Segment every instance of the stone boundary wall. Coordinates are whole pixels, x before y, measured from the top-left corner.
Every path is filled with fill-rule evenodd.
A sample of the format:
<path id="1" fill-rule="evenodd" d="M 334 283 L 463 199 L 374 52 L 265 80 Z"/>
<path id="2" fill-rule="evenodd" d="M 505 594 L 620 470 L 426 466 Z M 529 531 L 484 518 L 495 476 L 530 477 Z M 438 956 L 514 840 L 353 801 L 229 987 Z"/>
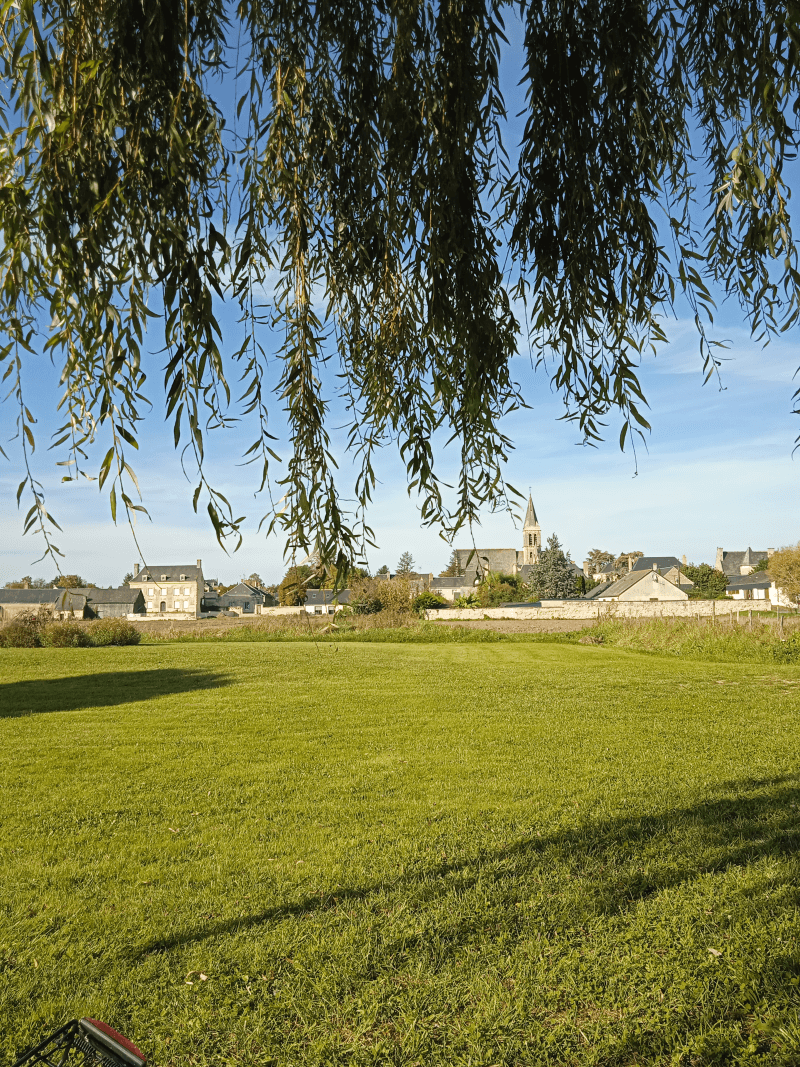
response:
<path id="1" fill-rule="evenodd" d="M 297 615 L 302 615 L 306 613 L 304 607 L 292 606 L 262 606 L 261 613 L 262 616 L 274 616 Z"/>
<path id="2" fill-rule="evenodd" d="M 466 609 L 450 608 L 432 609 L 427 612 L 428 620 L 457 621 L 472 621 L 485 619 L 523 619 L 536 620 L 559 619 L 584 619 L 589 622 L 612 618 L 690 618 L 723 616 L 727 617 L 738 612 L 759 611 L 770 611 L 772 606 L 769 600 L 751 601 L 696 601 L 630 602 L 607 603 L 566 601 L 558 604 L 552 602 L 538 607 L 507 607 Z"/>
<path id="3" fill-rule="evenodd" d="M 137 622 L 160 621 L 195 621 L 198 617 L 194 612 L 168 612 L 162 613 L 150 612 L 148 613 L 129 613 L 125 616 L 128 620 Z"/>

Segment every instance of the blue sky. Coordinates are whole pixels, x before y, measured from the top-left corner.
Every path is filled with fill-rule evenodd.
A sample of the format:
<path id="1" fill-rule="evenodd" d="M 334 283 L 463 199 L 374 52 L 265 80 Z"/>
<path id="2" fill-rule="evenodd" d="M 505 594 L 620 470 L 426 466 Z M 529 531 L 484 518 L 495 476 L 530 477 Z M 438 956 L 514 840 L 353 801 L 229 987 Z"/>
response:
<path id="1" fill-rule="evenodd" d="M 725 304 L 717 317 L 714 336 L 731 342 L 722 371 L 723 392 L 713 380 L 704 386 L 694 326 L 687 319 L 668 323 L 669 346 L 642 364 L 641 379 L 649 402 L 647 448 L 638 447 L 638 472 L 632 453 L 618 451 L 619 422 L 611 417 L 606 442 L 596 449 L 581 447 L 576 428 L 559 420 L 563 405 L 551 392 L 546 371 L 533 372 L 527 356 L 516 357 L 513 370 L 533 408 L 510 415 L 502 428 L 516 443 L 506 471 L 508 481 L 527 493 L 530 486 L 545 539 L 554 530 L 576 561 L 592 548 L 687 556 L 690 561 L 713 561 L 717 545 L 735 549 L 777 547 L 800 539 L 797 493 L 800 456 L 791 458 L 800 420 L 791 414 L 794 374 L 800 360 L 795 329 L 764 350 L 752 341 L 737 309 Z M 150 564 L 202 560 L 205 573 L 230 581 L 256 570 L 266 582 L 279 580 L 286 568 L 280 539 L 255 532 L 265 507 L 252 497 L 253 468 L 238 466 L 240 454 L 254 436 L 243 431 L 216 441 L 211 448 L 211 480 L 231 498 L 236 514 L 248 514 L 241 550 L 228 558 L 219 548 L 207 519 L 191 510 L 192 485 L 186 482 L 162 416 L 164 403 L 157 397 L 159 360 L 151 361 L 154 408 L 135 465 L 152 521 L 142 520 L 136 530 Z M 54 453 L 47 453 L 42 442 L 35 455 L 35 472 L 45 487 L 50 508 L 65 531 L 55 539 L 65 556 L 61 568 L 101 584 L 117 584 L 139 557 L 126 524 L 112 524 L 106 499 L 93 484 L 61 485 Z M 419 569 L 437 572 L 445 567 L 451 550 L 434 529 L 422 529 L 415 499 L 407 495 L 405 471 L 395 451 L 386 450 L 378 466 L 379 484 L 368 518 L 380 547 L 368 554 L 374 569 L 386 562 L 393 570 L 402 551 L 411 551 Z M 32 563 L 41 553 L 39 539 L 22 535 L 22 513 L 16 510 L 15 495 L 21 472 L 15 443 L 6 444 L 13 431 L 14 412 L 8 402 L 0 410 L 0 440 L 11 461 L 0 460 L 0 583 L 27 574 L 49 578 L 56 572 L 52 562 Z M 43 357 L 28 369 L 28 403 L 45 426 L 49 422 L 57 392 L 57 373 Z M 507 514 L 485 515 L 475 541 L 485 547 L 521 546 L 521 533 Z M 505 95 L 511 112 L 520 104 L 511 74 L 519 36 L 513 26 Z M 444 478 L 455 473 L 456 453 L 440 452 Z M 341 435 L 333 435 L 346 487 L 348 466 Z M 224 316 L 225 337 L 234 348 L 234 316 Z"/>

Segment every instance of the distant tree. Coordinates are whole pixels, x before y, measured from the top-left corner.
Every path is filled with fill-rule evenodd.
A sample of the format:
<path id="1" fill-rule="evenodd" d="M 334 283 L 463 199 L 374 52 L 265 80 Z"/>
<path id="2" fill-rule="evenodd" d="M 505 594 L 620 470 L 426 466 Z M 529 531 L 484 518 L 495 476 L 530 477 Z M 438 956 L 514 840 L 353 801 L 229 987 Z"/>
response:
<path id="1" fill-rule="evenodd" d="M 53 585 L 60 588 L 67 588 L 94 587 L 94 583 L 88 581 L 76 574 L 67 574 L 60 576 L 54 580 Z"/>
<path id="2" fill-rule="evenodd" d="M 532 599 L 572 599 L 576 597 L 576 585 L 572 562 L 568 553 L 564 552 L 555 532 L 548 540 L 547 547 L 541 551 L 538 564 L 532 565 L 527 590 Z"/>
<path id="3" fill-rule="evenodd" d="M 783 547 L 769 558 L 769 572 L 778 587 L 782 592 L 796 607 L 800 607 L 800 541 L 796 545 Z"/>
<path id="4" fill-rule="evenodd" d="M 589 553 L 587 558 L 593 571 L 599 571 L 606 563 L 615 561 L 614 554 L 605 550 L 596 549 L 592 549 Z"/>
<path id="5" fill-rule="evenodd" d="M 402 554 L 396 568 L 396 574 L 402 576 L 408 576 L 413 573 L 415 562 L 411 553 L 405 550 Z"/>
<path id="6" fill-rule="evenodd" d="M 388 565 L 383 564 L 377 571 L 377 575 L 388 575 L 390 572 Z"/>
<path id="7" fill-rule="evenodd" d="M 764 557 L 758 561 L 753 569 L 753 573 L 765 572 L 769 570 L 769 565 L 770 561 L 768 557 Z"/>
<path id="8" fill-rule="evenodd" d="M 682 573 L 686 575 L 694 584 L 688 595 L 692 599 L 718 599 L 725 596 L 728 582 L 727 576 L 721 571 L 715 569 L 708 564 L 704 563 L 697 566 L 686 566 L 681 568 Z"/>
<path id="9" fill-rule="evenodd" d="M 5 583 L 5 588 L 18 589 L 23 588 L 27 589 L 32 587 L 33 580 L 30 576 L 26 576 L 18 580 L 9 581 Z"/>
<path id="10" fill-rule="evenodd" d="M 122 582 L 122 586 L 127 585 L 133 580 L 135 576 L 133 572 L 129 572 L 124 575 Z"/>
<path id="11" fill-rule="evenodd" d="M 627 568 L 630 560 L 631 564 L 636 560 L 643 557 L 643 552 L 639 551 L 635 551 L 633 552 L 624 552 L 619 554 L 619 555 L 614 561 L 616 567 L 620 567 L 624 564 Z"/>
<path id="12" fill-rule="evenodd" d="M 305 603 L 307 589 L 318 589 L 322 587 L 323 577 L 316 571 L 307 565 L 297 565 L 289 568 L 278 588 L 278 598 L 281 606 L 298 606 Z"/>
<path id="13" fill-rule="evenodd" d="M 479 604 L 484 607 L 496 607 L 503 603 L 521 599 L 525 594 L 525 586 L 520 576 L 489 572 L 475 589 Z"/>
<path id="14" fill-rule="evenodd" d="M 458 552 L 454 549 L 452 552 L 447 568 L 438 574 L 441 577 L 455 577 L 463 575 L 463 570 L 460 566 Z"/>
<path id="15" fill-rule="evenodd" d="M 263 588 L 263 583 L 261 577 L 257 573 L 253 573 L 243 580 L 248 584 L 252 585 L 258 588 Z"/>

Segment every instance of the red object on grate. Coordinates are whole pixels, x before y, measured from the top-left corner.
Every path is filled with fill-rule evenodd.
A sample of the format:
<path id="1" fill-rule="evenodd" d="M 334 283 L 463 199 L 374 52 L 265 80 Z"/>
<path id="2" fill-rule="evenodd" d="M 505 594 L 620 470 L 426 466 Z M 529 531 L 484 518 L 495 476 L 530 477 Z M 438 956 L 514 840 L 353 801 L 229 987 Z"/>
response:
<path id="1" fill-rule="evenodd" d="M 104 1022 L 89 1018 L 82 1018 L 80 1022 L 81 1028 L 90 1036 L 100 1043 L 108 1046 L 131 1067 L 145 1067 L 146 1059 L 143 1053 L 130 1041 L 124 1036 Z"/>

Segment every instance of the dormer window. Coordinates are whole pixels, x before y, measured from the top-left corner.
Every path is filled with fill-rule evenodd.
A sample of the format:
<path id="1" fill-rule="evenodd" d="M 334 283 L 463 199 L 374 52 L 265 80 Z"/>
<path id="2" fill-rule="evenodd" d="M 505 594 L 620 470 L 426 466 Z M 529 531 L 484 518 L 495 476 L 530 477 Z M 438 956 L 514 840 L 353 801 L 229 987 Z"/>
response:
<path id="1" fill-rule="evenodd" d="M 181 581 L 185 581 L 186 579 L 186 575 L 184 574 L 180 574 L 180 579 Z"/>
<path id="2" fill-rule="evenodd" d="M 161 577 L 161 581 L 165 581 L 167 580 L 167 576 L 166 574 L 162 574 Z"/>

